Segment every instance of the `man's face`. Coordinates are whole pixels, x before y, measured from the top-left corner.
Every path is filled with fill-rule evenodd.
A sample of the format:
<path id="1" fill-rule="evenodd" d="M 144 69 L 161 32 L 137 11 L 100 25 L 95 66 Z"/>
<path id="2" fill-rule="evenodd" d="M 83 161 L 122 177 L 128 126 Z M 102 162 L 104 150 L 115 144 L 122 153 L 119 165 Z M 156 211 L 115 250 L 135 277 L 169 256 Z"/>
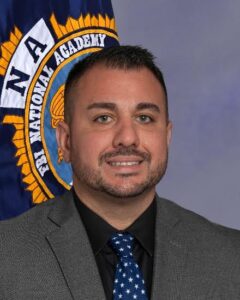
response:
<path id="1" fill-rule="evenodd" d="M 97 65 L 85 73 L 81 79 L 74 85 L 69 95 L 73 104 L 69 124 L 61 124 L 58 130 L 58 140 L 66 161 L 71 162 L 73 170 L 73 184 L 79 188 L 102 192 L 115 197 L 132 197 L 137 196 L 146 191 L 152 191 L 165 172 L 167 164 L 167 156 L 172 124 L 166 120 L 165 101 L 165 94 L 159 82 L 149 70 L 145 68 L 137 70 L 123 70 L 107 68 L 102 65 Z"/>

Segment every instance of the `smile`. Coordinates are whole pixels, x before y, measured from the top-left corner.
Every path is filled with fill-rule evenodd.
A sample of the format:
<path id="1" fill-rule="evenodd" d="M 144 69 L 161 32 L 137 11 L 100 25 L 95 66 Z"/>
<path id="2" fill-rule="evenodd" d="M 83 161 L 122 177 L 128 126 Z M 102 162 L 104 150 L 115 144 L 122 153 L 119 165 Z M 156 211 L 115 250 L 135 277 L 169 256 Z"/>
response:
<path id="1" fill-rule="evenodd" d="M 138 161 L 133 161 L 121 162 L 117 162 L 113 161 L 115 162 L 110 162 L 108 163 L 112 166 L 129 166 L 138 165 L 142 162 Z"/>

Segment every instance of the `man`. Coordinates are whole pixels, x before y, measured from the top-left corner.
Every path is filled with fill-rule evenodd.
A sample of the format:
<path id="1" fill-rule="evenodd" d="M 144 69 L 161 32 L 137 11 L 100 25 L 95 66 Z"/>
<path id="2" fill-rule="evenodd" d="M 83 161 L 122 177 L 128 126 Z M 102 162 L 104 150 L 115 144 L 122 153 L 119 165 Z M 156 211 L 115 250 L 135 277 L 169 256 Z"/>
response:
<path id="1" fill-rule="evenodd" d="M 65 121 L 59 124 L 57 131 L 58 144 L 66 161 L 71 163 L 73 171 L 73 190 L 62 196 L 34 208 L 16 219 L 3 222 L 0 227 L 0 299 L 81 299 L 88 300 L 99 299 L 151 299 L 155 300 L 196 299 L 240 299 L 240 236 L 238 231 L 219 226 L 156 195 L 156 185 L 165 173 L 172 127 L 168 114 L 167 93 L 162 73 L 154 63 L 152 56 L 146 49 L 126 45 L 102 50 L 79 62 L 70 73 L 65 87 Z"/>

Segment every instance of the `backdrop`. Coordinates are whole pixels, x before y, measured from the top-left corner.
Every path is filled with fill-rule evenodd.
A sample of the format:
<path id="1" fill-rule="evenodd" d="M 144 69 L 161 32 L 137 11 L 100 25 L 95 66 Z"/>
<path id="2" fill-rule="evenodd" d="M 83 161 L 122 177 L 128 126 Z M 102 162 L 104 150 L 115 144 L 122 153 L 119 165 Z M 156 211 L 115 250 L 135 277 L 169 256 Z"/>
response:
<path id="1" fill-rule="evenodd" d="M 167 174 L 158 187 L 158 192 L 161 196 L 166 197 L 189 209 L 201 214 L 215 222 L 240 229 L 240 98 L 240 0 L 217 0 L 213 1 L 203 0 L 154 0 L 150 1 L 142 0 L 113 0 L 112 2 L 118 27 L 121 44 L 137 44 L 149 48 L 154 54 L 164 73 L 169 95 L 170 116 L 174 127 Z"/>

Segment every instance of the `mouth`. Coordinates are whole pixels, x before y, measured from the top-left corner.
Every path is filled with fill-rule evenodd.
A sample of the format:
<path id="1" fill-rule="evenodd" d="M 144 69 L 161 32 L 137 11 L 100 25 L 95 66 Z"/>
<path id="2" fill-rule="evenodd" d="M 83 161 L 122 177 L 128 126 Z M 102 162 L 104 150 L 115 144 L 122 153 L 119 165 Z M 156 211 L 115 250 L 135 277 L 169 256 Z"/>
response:
<path id="1" fill-rule="evenodd" d="M 120 167 L 123 166 L 134 166 L 139 165 L 143 162 L 141 161 L 111 161 L 106 163 L 110 164 L 108 165 Z"/>
<path id="2" fill-rule="evenodd" d="M 108 165 L 114 170 L 118 172 L 122 172 L 126 173 L 136 172 L 140 171 L 141 165 L 144 161 L 145 160 L 141 157 L 137 156 L 115 156 L 117 157 L 113 157 L 106 160 L 107 165 Z"/>

